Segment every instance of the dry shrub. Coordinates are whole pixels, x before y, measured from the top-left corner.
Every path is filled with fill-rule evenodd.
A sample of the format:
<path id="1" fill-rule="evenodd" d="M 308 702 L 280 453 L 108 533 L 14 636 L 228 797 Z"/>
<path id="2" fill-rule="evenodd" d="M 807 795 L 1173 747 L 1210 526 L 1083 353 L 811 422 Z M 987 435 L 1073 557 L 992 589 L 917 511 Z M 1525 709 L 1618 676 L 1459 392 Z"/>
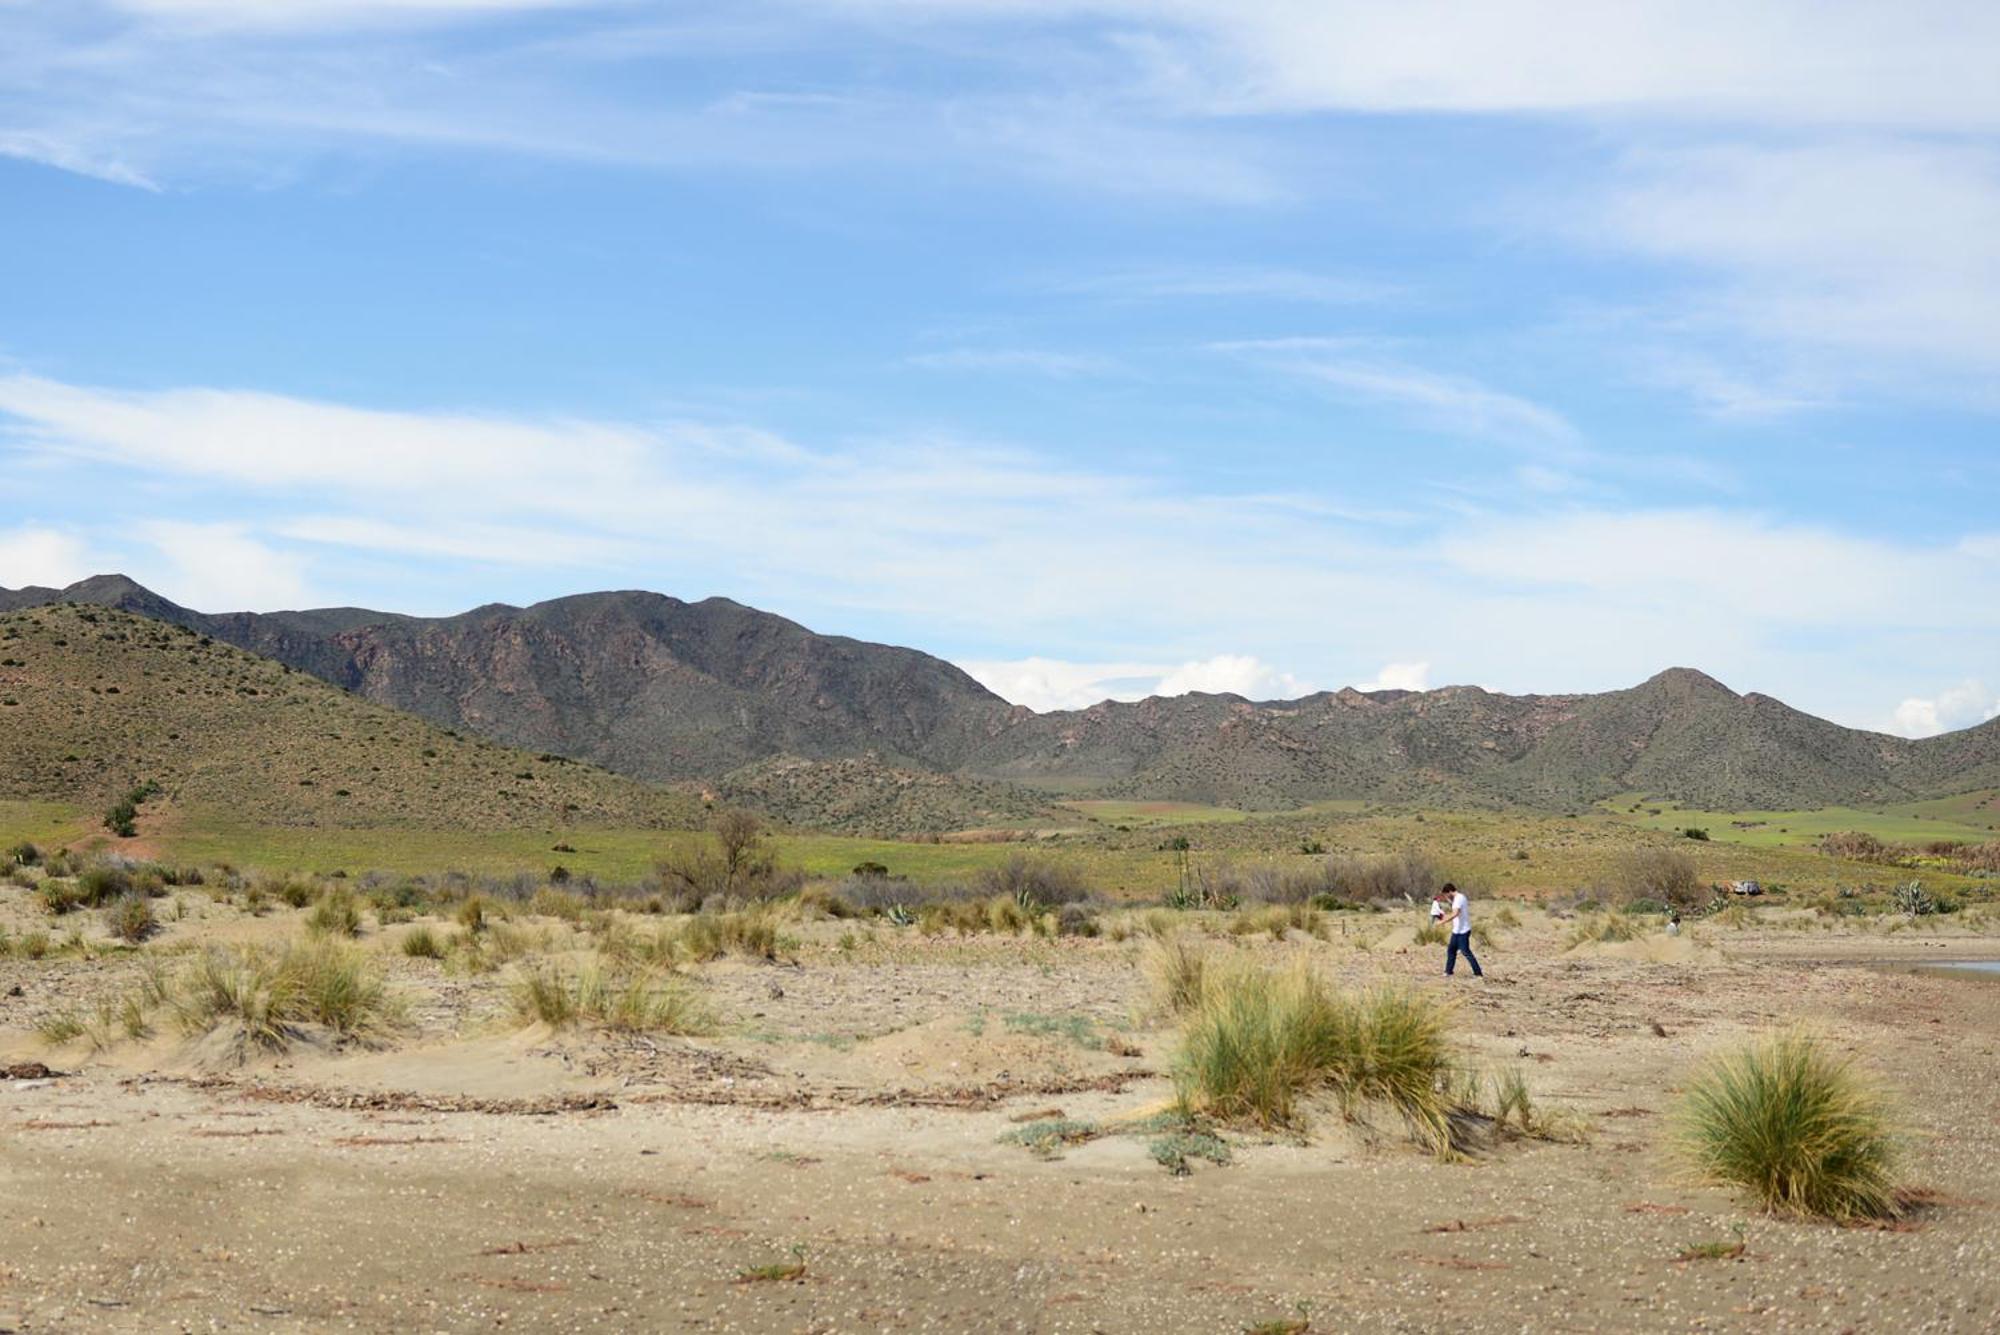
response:
<path id="1" fill-rule="evenodd" d="M 119 939 L 135 944 L 143 941 L 157 930 L 157 924 L 150 901 L 143 895 L 133 893 L 121 897 L 104 909 L 104 920 L 107 931 Z"/>
<path id="2" fill-rule="evenodd" d="M 980 891 L 985 895 L 1012 899 L 1022 909 L 1037 911 L 1085 901 L 1091 897 L 1090 888 L 1073 869 L 1062 864 L 1045 860 L 1032 860 L 1016 853 L 999 867 L 984 869 L 977 878 Z"/>
<path id="3" fill-rule="evenodd" d="M 1854 861 L 1881 862 L 1889 858 L 1892 850 L 1883 840 L 1872 834 L 1860 831 L 1842 831 L 1822 836 L 1817 845 L 1820 851 L 1830 856 Z"/>
<path id="4" fill-rule="evenodd" d="M 1628 851 L 1618 859 L 1615 875 L 1618 890 L 1626 899 L 1650 899 L 1681 908 L 1696 907 L 1710 897 L 1700 883 L 1697 864 L 1690 855 L 1665 848 L 1647 848 Z"/>

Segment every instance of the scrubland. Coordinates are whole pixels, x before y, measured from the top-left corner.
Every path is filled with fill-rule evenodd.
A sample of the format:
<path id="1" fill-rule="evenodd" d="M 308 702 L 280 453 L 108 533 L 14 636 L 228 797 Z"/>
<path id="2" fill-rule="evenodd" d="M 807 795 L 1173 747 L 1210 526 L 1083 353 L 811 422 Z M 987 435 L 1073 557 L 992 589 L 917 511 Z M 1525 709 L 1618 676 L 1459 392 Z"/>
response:
<path id="1" fill-rule="evenodd" d="M 1146 901 L 1110 896 L 1081 863 L 1015 849 L 947 882 L 805 875 L 750 821 L 623 885 L 565 877 L 269 872 L 15 849 L 0 888 L 0 1102 L 12 1245 L 0 1260 L 0 1324 L 27 1329 L 281 1328 L 854 1330 L 1989 1329 L 2000 1304 L 2000 1140 L 1990 1094 L 2000 1073 L 2000 987 L 1931 965 L 2000 956 L 2000 917 L 1976 889 L 1898 905 L 1893 886 L 1807 889 L 1717 905 L 1674 845 L 1607 859 L 1603 886 L 1474 896 L 1484 980 L 1445 978 L 1418 901 L 1455 864 L 1428 851 L 1210 861 Z"/>

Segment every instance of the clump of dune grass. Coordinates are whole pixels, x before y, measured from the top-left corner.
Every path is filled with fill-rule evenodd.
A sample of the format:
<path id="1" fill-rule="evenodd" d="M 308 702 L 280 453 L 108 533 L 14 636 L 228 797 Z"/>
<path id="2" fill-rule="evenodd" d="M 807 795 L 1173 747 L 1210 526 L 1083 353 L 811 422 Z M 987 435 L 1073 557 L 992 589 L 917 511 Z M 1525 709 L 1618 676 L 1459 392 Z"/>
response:
<path id="1" fill-rule="evenodd" d="M 1207 982 L 1186 1021 L 1174 1079 L 1183 1105 L 1223 1120 L 1294 1129 L 1303 1123 L 1302 1101 L 1321 1092 L 1335 1094 L 1345 1115 L 1356 1118 L 1367 1104 L 1384 1104 L 1399 1113 L 1413 1137 L 1440 1154 L 1450 1153 L 1448 1007 L 1423 993 L 1387 987 L 1356 994 L 1339 993 L 1303 963 L 1280 970 L 1241 966 Z"/>
<path id="2" fill-rule="evenodd" d="M 45 1016 L 36 1023 L 36 1035 L 42 1043 L 52 1047 L 62 1046 L 86 1034 L 86 1025 L 73 1011 L 62 1011 Z"/>
<path id="3" fill-rule="evenodd" d="M 514 980 L 511 996 L 517 1018 L 524 1024 L 540 1022 L 559 1029 L 587 1022 L 620 1031 L 691 1035 L 711 1032 L 714 1020 L 691 987 L 670 975 L 654 972 L 614 973 L 593 964 L 572 971 L 552 962 L 523 968 Z"/>
<path id="4" fill-rule="evenodd" d="M 1851 1059 L 1831 1052 L 1824 1039 L 1802 1029 L 1773 1034 L 1712 1059 L 1690 1083 L 1677 1112 L 1677 1144 L 1684 1157 L 1707 1178 L 1748 1189 L 1766 1210 L 1848 1220 L 1891 1217 L 1900 1212 L 1895 1173 L 1898 1157 L 1897 1120 L 1887 1096 Z"/>
<path id="5" fill-rule="evenodd" d="M 707 962 L 732 954 L 766 960 L 778 958 L 781 943 L 776 919 L 770 911 L 761 908 L 719 914 L 701 913 L 691 918 L 682 929 L 676 941 L 677 948 L 684 957 L 695 962 Z"/>
<path id="6" fill-rule="evenodd" d="M 1149 952 L 1147 967 L 1155 994 L 1163 1010 L 1175 1016 L 1185 1015 L 1195 1009 L 1202 997 L 1207 976 L 1208 956 L 1204 949 L 1178 936 L 1161 939 Z"/>
<path id="7" fill-rule="evenodd" d="M 1428 921 L 1417 927 L 1414 938 L 1414 945 L 1447 945 L 1450 933 L 1441 921 Z"/>
<path id="8" fill-rule="evenodd" d="M 212 948 L 201 954 L 171 986 L 169 1002 L 184 1032 L 197 1036 L 232 1026 L 234 1046 L 240 1050 L 282 1051 L 298 1036 L 303 1026 L 316 1024 L 343 1038 L 370 1038 L 395 1025 L 401 1010 L 373 963 L 361 950 L 321 935 L 288 944 L 281 951 Z"/>
<path id="9" fill-rule="evenodd" d="M 362 923 L 362 912 L 353 892 L 344 887 L 335 887 L 322 894 L 305 920 L 305 928 L 310 933 L 329 937 L 350 938 L 360 934 Z"/>
<path id="10" fill-rule="evenodd" d="M 411 928 L 401 939 L 400 948 L 402 954 L 410 958 L 443 959 L 446 952 L 444 944 L 437 933 L 427 924 L 419 923 Z"/>

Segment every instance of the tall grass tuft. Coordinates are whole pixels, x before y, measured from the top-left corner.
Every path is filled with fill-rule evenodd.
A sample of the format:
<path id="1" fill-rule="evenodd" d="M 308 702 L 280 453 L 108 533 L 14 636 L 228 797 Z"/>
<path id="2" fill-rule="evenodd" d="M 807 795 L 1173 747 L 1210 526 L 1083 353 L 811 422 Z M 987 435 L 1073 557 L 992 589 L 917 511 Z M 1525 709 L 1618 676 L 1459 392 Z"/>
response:
<path id="1" fill-rule="evenodd" d="M 617 1031 L 693 1035 L 710 1032 L 714 1021 L 691 988 L 671 976 L 653 972 L 614 974 L 589 964 L 573 972 L 551 963 L 524 968 L 513 981 L 512 998 L 517 1018 L 524 1024 L 539 1022 L 558 1029 L 589 1021 Z"/>
<path id="2" fill-rule="evenodd" d="M 1294 1127 L 1302 1123 L 1301 1101 L 1322 1091 L 1336 1094 L 1346 1115 L 1356 1116 L 1366 1104 L 1383 1103 L 1397 1111 L 1414 1137 L 1441 1155 L 1450 1151 L 1450 1100 L 1444 1088 L 1450 1070 L 1446 1028 L 1450 1009 L 1422 993 L 1390 988 L 1359 994 L 1338 993 L 1302 963 L 1286 969 L 1239 968 L 1209 979 L 1186 1020 L 1175 1077 L 1182 1103 L 1226 1120 L 1247 1121 L 1270 1127 Z"/>
<path id="3" fill-rule="evenodd" d="M 1201 947 L 1175 935 L 1160 940 L 1151 950 L 1147 963 L 1155 994 L 1162 1008 L 1173 1016 L 1183 1016 L 1195 1010 L 1203 997 L 1209 956 Z"/>
<path id="4" fill-rule="evenodd" d="M 354 893 L 343 887 L 336 887 L 323 893 L 306 919 L 305 926 L 309 933 L 330 937 L 349 938 L 359 935 L 362 923 L 361 909 Z"/>
<path id="5" fill-rule="evenodd" d="M 1844 1220 L 1890 1217 L 1900 1212 L 1894 1177 L 1899 1150 L 1895 1115 L 1885 1093 L 1848 1058 L 1829 1052 L 1824 1040 L 1804 1030 L 1793 1030 L 1768 1036 L 1715 1058 L 1690 1082 L 1677 1116 L 1678 1145 L 1684 1155 L 1707 1178 L 1748 1188 L 1765 1209 Z"/>
<path id="6" fill-rule="evenodd" d="M 190 965 L 171 987 L 170 1004 L 185 1033 L 202 1034 L 233 1025 L 234 1046 L 241 1050 L 283 1051 L 305 1025 L 319 1025 L 344 1038 L 368 1038 L 396 1023 L 401 1009 L 368 958 L 359 949 L 325 937 L 309 937 L 274 953 L 253 949 L 210 949 Z"/>
<path id="7" fill-rule="evenodd" d="M 401 939 L 400 950 L 407 958 L 442 959 L 445 954 L 445 946 L 431 926 L 423 922 L 413 926 Z"/>

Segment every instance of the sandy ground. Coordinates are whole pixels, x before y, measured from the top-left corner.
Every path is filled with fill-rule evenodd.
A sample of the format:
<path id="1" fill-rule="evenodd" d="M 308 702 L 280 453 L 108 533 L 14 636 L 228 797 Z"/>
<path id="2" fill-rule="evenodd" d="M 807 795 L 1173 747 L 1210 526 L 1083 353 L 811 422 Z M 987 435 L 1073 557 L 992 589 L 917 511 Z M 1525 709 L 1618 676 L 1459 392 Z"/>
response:
<path id="1" fill-rule="evenodd" d="M 2000 958 L 2000 940 L 1947 932 L 1696 927 L 1688 937 L 1563 950 L 1564 924 L 1531 914 L 1482 952 L 1489 980 L 1435 978 L 1443 951 L 1406 944 L 1407 927 L 1351 917 L 1326 940 L 1213 937 L 1210 948 L 1278 958 L 1301 951 L 1347 982 L 1396 977 L 1453 993 L 1468 1062 L 1525 1069 L 1540 1101 L 1586 1120 L 1589 1144 L 1504 1140 L 1465 1164 L 1436 1163 L 1389 1126 L 1352 1128 L 1324 1109 L 1303 1140 L 1231 1132 L 1232 1162 L 1176 1178 L 1152 1159 L 1145 1136 L 1108 1135 L 1046 1160 L 1001 1139 L 1031 1112 L 1108 1120 L 1162 1105 L 1175 1038 L 1148 998 L 1143 942 L 923 937 L 810 923 L 793 963 L 721 962 L 691 971 L 725 1026 L 715 1039 L 650 1039 L 517 1028 L 505 1019 L 504 974 L 466 979 L 389 951 L 398 928 L 366 933 L 413 1004 L 411 1028 L 379 1051 L 315 1051 L 233 1068 L 172 1035 L 95 1052 L 40 1046 L 30 1029 L 43 1014 L 130 986 L 133 958 L 0 958 L 0 1061 L 44 1061 L 63 1075 L 0 1081 L 0 1330 L 1231 1331 L 1306 1314 L 1314 1331 L 1995 1331 L 2000 1319 L 2000 983 L 1919 969 L 1942 958 Z M 1912 1129 L 1907 1176 L 1932 1199 L 1896 1228 L 1847 1228 L 1760 1216 L 1730 1192 L 1686 1181 L 1664 1143 L 1675 1090 L 1703 1055 L 1732 1040 L 1800 1018 L 1865 1054 L 1902 1098 Z M 296 930 L 296 914 L 249 919 L 203 904 L 152 947 Z M 1679 1261 L 1690 1246 L 1742 1239 L 1736 1260 Z M 803 1267 L 785 1278 L 745 1278 L 770 1265 Z"/>

